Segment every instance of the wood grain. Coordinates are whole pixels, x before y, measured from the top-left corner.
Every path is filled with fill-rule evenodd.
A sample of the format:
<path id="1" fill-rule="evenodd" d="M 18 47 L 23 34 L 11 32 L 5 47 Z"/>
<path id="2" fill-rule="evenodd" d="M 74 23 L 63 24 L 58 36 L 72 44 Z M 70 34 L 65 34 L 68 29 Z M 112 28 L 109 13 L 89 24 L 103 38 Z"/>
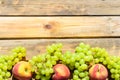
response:
<path id="1" fill-rule="evenodd" d="M 120 0 L 56 0 L 58 1 L 54 0 L 0 0 L 0 15 L 119 15 L 120 13 Z"/>
<path id="2" fill-rule="evenodd" d="M 120 37 L 120 17 L 114 17 L 111 16 L 107 17 L 0 17 L 0 38 L 55 38 L 72 37 Z"/>
<path id="3" fill-rule="evenodd" d="M 30 59 L 31 59 L 31 57 L 36 55 L 41 54 L 46 52 L 46 48 L 47 46 L 52 44 L 53 43 L 62 43 L 63 45 L 62 51 L 64 52 L 68 50 L 72 52 L 74 52 L 76 46 L 81 42 L 83 42 L 92 46 L 93 47 L 99 47 L 104 48 L 108 51 L 110 55 L 115 55 L 120 56 L 120 39 L 118 38 L 99 38 L 95 39 L 31 39 L 15 40 L 0 40 L 0 55 L 8 55 L 11 49 L 15 48 L 17 46 L 24 46 L 27 50 L 27 58 Z"/>

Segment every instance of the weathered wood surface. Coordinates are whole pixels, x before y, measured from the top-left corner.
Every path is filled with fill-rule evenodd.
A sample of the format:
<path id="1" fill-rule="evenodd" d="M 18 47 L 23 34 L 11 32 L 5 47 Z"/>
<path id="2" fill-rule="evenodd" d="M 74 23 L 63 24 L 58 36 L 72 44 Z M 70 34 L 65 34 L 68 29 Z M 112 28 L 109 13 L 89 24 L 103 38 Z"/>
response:
<path id="1" fill-rule="evenodd" d="M 24 46 L 27 50 L 27 58 L 29 59 L 33 56 L 44 53 L 46 52 L 46 48 L 48 44 L 49 45 L 53 43 L 63 43 L 63 46 L 62 51 L 64 52 L 68 50 L 72 52 L 74 52 L 75 48 L 80 42 L 85 42 L 83 43 L 89 44 L 93 47 L 99 47 L 104 48 L 108 51 L 110 55 L 115 55 L 120 56 L 120 39 L 118 38 L 103 38 L 105 39 L 101 38 L 96 38 L 98 39 L 34 39 L 18 40 L 0 40 L 0 55 L 8 55 L 10 50 L 13 48 L 15 48 L 17 46 Z"/>
<path id="2" fill-rule="evenodd" d="M 120 13 L 120 0 L 0 0 L 0 15 L 119 15 Z"/>
<path id="3" fill-rule="evenodd" d="M 0 17 L 0 38 L 54 38 L 75 37 L 119 37 L 120 35 L 120 17 L 114 17 L 110 16 L 108 17 Z"/>

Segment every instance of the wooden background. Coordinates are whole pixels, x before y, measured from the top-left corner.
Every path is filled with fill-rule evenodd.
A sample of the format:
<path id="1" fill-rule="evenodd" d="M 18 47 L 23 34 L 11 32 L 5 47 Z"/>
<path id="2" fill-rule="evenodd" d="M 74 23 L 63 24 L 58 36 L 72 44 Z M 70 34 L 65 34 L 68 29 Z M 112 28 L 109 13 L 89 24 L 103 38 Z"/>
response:
<path id="1" fill-rule="evenodd" d="M 120 13 L 120 0 L 0 0 L 0 15 L 119 15 Z"/>
<path id="2" fill-rule="evenodd" d="M 27 59 L 31 59 L 32 56 L 40 54 L 45 53 L 46 46 L 51 44 L 60 42 L 64 45 L 62 49 L 64 53 L 67 50 L 74 52 L 75 47 L 81 42 L 83 42 L 87 44 L 89 44 L 93 47 L 99 47 L 104 48 L 108 51 L 110 55 L 113 55 L 120 56 L 120 4 L 120 0 L 0 0 L 0 55 L 8 55 L 10 50 L 15 47 L 18 46 L 24 46 L 27 50 Z"/>
<path id="3" fill-rule="evenodd" d="M 33 55 L 41 54 L 39 53 L 44 53 L 47 45 L 51 45 L 49 44 L 56 42 L 54 43 L 60 42 L 64 43 L 63 51 L 70 50 L 70 51 L 74 51 L 75 47 L 81 42 L 84 42 L 91 45 L 92 46 L 97 46 L 102 48 L 106 48 L 108 52 L 112 55 L 120 55 L 120 31 L 120 17 L 111 16 L 97 17 L 81 17 L 83 16 L 75 17 L 64 17 L 60 16 L 62 17 L 1 17 L 0 20 L 0 53 L 4 54 L 8 54 L 9 50 L 17 46 L 21 46 L 21 45 L 26 47 L 28 52 L 26 56 L 30 59 Z"/>

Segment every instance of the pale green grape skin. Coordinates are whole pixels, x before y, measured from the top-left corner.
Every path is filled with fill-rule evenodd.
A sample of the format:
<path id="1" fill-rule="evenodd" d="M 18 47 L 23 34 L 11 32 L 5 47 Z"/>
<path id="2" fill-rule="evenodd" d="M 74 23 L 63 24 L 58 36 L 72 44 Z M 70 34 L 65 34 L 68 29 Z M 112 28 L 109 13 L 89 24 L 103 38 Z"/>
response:
<path id="1" fill-rule="evenodd" d="M 85 63 L 84 59 L 82 59 L 78 62 L 81 64 L 85 64 Z"/>
<path id="2" fill-rule="evenodd" d="M 95 63 L 99 63 L 99 59 L 94 59 Z"/>
<path id="3" fill-rule="evenodd" d="M 82 64 L 81 67 L 81 69 L 85 70 L 89 67 L 85 64 Z"/>
<path id="4" fill-rule="evenodd" d="M 38 68 L 42 68 L 44 66 L 40 63 L 38 63 L 37 66 Z"/>
<path id="5" fill-rule="evenodd" d="M 0 76 L 0 80 L 3 80 L 3 78 L 1 74 Z"/>
<path id="6" fill-rule="evenodd" d="M 75 65 L 76 69 L 77 68 L 80 66 L 78 62 L 76 62 Z"/>
<path id="7" fill-rule="evenodd" d="M 41 77 L 39 74 L 35 76 L 35 79 L 40 79 Z"/>
<path id="8" fill-rule="evenodd" d="M 115 73 L 115 70 L 113 69 L 110 70 L 111 73 Z"/>
<path id="9" fill-rule="evenodd" d="M 5 76 L 6 73 L 5 72 L 1 72 L 2 76 Z"/>
<path id="10" fill-rule="evenodd" d="M 119 77 L 119 74 L 116 74 L 115 77 L 117 79 L 119 79 L 120 75 Z"/>
<path id="11" fill-rule="evenodd" d="M 78 70 L 74 70 L 74 74 L 77 75 L 79 75 L 79 71 Z"/>
<path id="12" fill-rule="evenodd" d="M 11 75 L 11 73 L 10 72 L 6 72 L 6 76 L 9 78 Z"/>
<path id="13" fill-rule="evenodd" d="M 52 73 L 55 71 L 51 68 L 49 69 L 51 74 Z"/>
<path id="14" fill-rule="evenodd" d="M 80 74 L 79 72 L 79 76 L 82 78 L 86 76 L 85 73 L 81 72 Z"/>
<path id="15" fill-rule="evenodd" d="M 53 53 L 54 51 L 54 49 L 50 46 L 47 47 L 47 52 L 49 53 Z"/>
<path id="16" fill-rule="evenodd" d="M 73 75 L 73 80 L 78 80 L 79 79 L 78 75 Z"/>

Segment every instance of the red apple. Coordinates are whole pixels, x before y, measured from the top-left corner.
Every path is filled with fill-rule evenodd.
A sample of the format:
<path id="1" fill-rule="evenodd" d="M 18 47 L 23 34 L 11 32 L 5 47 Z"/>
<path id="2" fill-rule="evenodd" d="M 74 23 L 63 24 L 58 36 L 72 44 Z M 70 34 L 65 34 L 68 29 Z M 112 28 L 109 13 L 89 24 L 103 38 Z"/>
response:
<path id="1" fill-rule="evenodd" d="M 68 80 L 68 79 L 70 76 L 70 71 L 68 67 L 66 65 L 62 64 L 58 64 L 53 67 L 55 73 L 52 77 L 52 80 Z"/>
<path id="2" fill-rule="evenodd" d="M 13 68 L 12 71 L 14 77 L 19 80 L 30 80 L 32 78 L 31 65 L 30 66 L 29 62 L 23 61 L 19 61 L 21 62 L 16 63 Z"/>
<path id="3" fill-rule="evenodd" d="M 108 72 L 105 66 L 101 64 L 96 64 L 92 66 L 89 70 L 90 80 L 106 80 L 108 76 Z"/>

